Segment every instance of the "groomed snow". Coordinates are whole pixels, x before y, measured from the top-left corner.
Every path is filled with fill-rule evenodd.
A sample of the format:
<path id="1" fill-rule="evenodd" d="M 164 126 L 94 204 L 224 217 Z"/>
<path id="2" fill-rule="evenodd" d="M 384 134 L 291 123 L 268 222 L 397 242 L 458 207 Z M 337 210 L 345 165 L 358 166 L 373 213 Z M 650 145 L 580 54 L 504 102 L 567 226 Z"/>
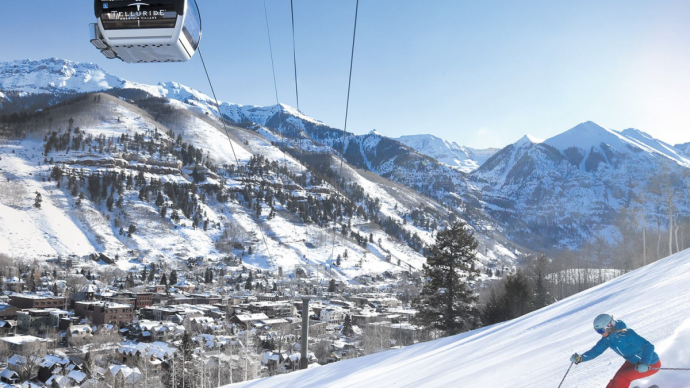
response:
<path id="1" fill-rule="evenodd" d="M 690 249 L 517 319 L 455 336 L 369 356 L 339 362 L 319 368 L 232 385 L 231 387 L 265 388 L 270 387 L 334 388 L 343 387 L 495 387 L 518 388 L 557 387 L 570 364 L 569 357 L 574 352 L 583 352 L 591 348 L 600 337 L 591 328 L 591 319 L 603 312 L 610 313 L 656 345 L 664 367 L 690 368 L 690 286 Z M 600 358 L 573 367 L 563 384 L 563 388 L 599 388 L 605 386 L 623 362 L 622 358 L 608 349 Z M 656 383 L 663 388 L 686 388 L 690 379 L 690 371 L 662 371 L 650 378 L 632 383 L 644 388 Z"/>

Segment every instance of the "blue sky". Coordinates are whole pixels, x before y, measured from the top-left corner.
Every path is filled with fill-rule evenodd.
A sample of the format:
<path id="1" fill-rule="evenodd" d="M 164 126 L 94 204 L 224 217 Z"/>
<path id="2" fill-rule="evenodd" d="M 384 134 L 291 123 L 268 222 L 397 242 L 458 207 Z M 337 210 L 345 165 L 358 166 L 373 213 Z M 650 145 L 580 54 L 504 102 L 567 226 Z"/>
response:
<path id="1" fill-rule="evenodd" d="M 348 130 L 363 134 L 374 128 L 390 138 L 408 134 L 430 133 L 474 148 L 502 147 L 527 134 L 546 139 L 589 119 L 614 129 L 636 127 L 672 144 L 690 141 L 690 2 L 682 0 L 638 1 L 559 1 L 361 0 Z M 211 94 L 198 57 L 185 64 L 131 65 L 105 59 L 88 42 L 87 24 L 94 21 L 92 0 L 45 1 L 4 2 L 1 25 L 0 60 L 58 57 L 80 62 L 95 62 L 112 74 L 138 82 L 154 84 L 161 81 L 176 81 Z M 244 104 L 269 105 L 275 102 L 262 0 L 198 0 L 202 14 L 204 35 L 201 46 L 220 100 Z M 350 49 L 355 0 L 294 0 L 301 111 L 338 128 L 343 128 Z M 295 106 L 289 0 L 267 0 L 281 102 Z"/>

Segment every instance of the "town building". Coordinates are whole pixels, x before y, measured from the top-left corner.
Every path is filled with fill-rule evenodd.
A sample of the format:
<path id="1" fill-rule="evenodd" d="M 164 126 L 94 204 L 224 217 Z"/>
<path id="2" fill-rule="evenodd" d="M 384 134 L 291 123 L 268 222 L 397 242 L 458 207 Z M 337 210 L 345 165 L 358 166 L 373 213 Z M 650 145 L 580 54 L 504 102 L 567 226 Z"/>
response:
<path id="1" fill-rule="evenodd" d="M 9 304 L 20 309 L 44 309 L 49 308 L 62 309 L 66 309 L 66 298 L 43 295 L 31 294 L 12 294 L 10 298 Z"/>
<path id="2" fill-rule="evenodd" d="M 74 310 L 76 315 L 89 319 L 94 324 L 99 325 L 109 323 L 121 325 L 131 322 L 134 318 L 134 309 L 132 305 L 128 304 L 123 304 L 104 301 L 98 301 L 94 302 L 76 302 Z"/>

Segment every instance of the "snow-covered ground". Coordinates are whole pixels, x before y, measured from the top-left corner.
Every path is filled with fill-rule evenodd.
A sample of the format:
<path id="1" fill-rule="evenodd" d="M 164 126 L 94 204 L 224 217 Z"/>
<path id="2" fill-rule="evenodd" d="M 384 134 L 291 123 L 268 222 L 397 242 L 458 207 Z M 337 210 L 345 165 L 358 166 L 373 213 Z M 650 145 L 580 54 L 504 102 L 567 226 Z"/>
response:
<path id="1" fill-rule="evenodd" d="M 499 387 L 514 388 L 557 387 L 570 365 L 569 356 L 575 352 L 584 352 L 593 346 L 600 336 L 592 330 L 591 322 L 596 315 L 605 312 L 625 321 L 629 327 L 655 344 L 664 368 L 690 368 L 690 250 L 686 250 L 661 261 L 657 262 L 517 319 L 447 338 L 289 374 L 238 384 L 231 386 L 256 388 L 277 387 L 329 388 L 346 387 Z M 573 367 L 563 383 L 563 388 L 603 388 L 623 362 L 622 358 L 609 350 L 598 358 Z M 663 388 L 681 388 L 690 386 L 690 371 L 661 371 L 650 378 L 634 382 L 632 386 L 644 388 L 656 384 Z"/>

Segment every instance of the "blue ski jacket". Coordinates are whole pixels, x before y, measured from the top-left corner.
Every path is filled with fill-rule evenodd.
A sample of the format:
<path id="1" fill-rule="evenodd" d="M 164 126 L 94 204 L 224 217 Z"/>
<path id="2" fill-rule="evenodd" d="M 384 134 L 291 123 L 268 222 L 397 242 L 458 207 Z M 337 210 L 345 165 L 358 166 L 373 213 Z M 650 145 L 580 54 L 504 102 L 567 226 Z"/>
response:
<path id="1" fill-rule="evenodd" d="M 583 362 L 591 360 L 602 354 L 607 348 L 611 348 L 615 352 L 621 356 L 627 361 L 633 364 L 638 364 L 643 363 L 649 365 L 655 364 L 660 360 L 654 350 L 654 346 L 648 341 L 631 329 L 628 329 L 626 325 L 623 321 L 617 320 L 615 326 L 615 331 L 606 337 L 602 337 L 592 349 L 581 355 Z"/>

